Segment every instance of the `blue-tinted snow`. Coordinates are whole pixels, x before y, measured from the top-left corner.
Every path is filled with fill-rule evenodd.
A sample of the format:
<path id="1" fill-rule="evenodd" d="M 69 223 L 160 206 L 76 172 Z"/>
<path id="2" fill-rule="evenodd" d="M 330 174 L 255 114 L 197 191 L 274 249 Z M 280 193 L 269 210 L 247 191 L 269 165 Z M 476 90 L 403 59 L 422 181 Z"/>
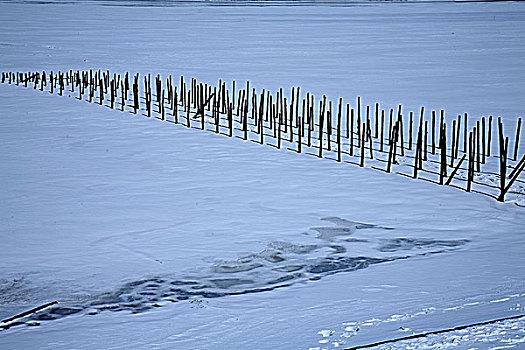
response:
<path id="1" fill-rule="evenodd" d="M 224 348 L 287 349 L 345 346 L 524 312 L 524 215 L 522 209 L 474 194 L 296 154 L 141 118 L 63 97 L 2 85 L 0 89 L 0 180 L 1 264 L 0 297 L 2 317 L 57 299 L 61 304 L 25 321 L 38 327 L 19 326 L 0 332 L 0 346 L 7 348 Z M 524 109 L 525 5 L 511 2 L 495 4 L 396 4 L 348 7 L 213 7 L 209 6 L 153 7 L 99 6 L 93 3 L 73 5 L 0 4 L 0 60 L 3 70 L 45 70 L 100 68 L 192 76 L 211 82 L 249 79 L 256 88 L 275 89 L 299 84 L 305 90 L 353 101 L 359 93 L 368 104 L 378 100 L 386 106 L 445 108 L 451 117 L 460 113 L 501 115 L 510 127 Z M 508 338 L 496 337 L 495 344 Z"/>

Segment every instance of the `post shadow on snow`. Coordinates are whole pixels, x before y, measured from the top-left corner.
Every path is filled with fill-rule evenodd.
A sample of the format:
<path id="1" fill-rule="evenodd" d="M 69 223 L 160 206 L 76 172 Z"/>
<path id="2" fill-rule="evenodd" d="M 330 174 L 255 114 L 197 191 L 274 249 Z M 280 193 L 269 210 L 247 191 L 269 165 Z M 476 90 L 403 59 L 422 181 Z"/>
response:
<path id="1" fill-rule="evenodd" d="M 328 226 L 312 227 L 308 235 L 313 235 L 314 244 L 300 244 L 283 241 L 270 242 L 264 250 L 242 256 L 236 260 L 217 260 L 202 274 L 182 277 L 158 276 L 127 282 L 116 290 L 94 295 L 80 302 L 66 302 L 10 322 L 0 324 L 0 329 L 4 330 L 17 325 L 37 326 L 42 321 L 49 321 L 76 314 L 95 315 L 103 311 L 140 313 L 162 306 L 167 303 L 175 303 L 187 300 L 199 302 L 203 299 L 266 292 L 300 283 L 319 280 L 328 275 L 359 270 L 379 264 L 450 251 L 468 243 L 468 240 L 440 240 L 402 237 L 391 239 L 367 239 L 350 237 L 361 230 L 393 230 L 393 228 L 351 221 L 337 217 L 329 217 L 321 219 L 332 224 Z M 348 253 L 355 244 L 360 244 L 377 252 L 377 256 L 354 256 Z"/>

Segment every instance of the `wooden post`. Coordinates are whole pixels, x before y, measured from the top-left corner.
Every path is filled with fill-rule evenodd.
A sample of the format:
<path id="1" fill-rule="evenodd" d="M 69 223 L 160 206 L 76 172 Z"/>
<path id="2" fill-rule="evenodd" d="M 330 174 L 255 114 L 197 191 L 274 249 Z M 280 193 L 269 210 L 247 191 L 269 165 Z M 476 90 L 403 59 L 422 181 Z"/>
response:
<path id="1" fill-rule="evenodd" d="M 273 137 L 276 138 L 277 138 L 277 117 L 278 119 L 277 111 L 278 107 L 277 106 L 278 98 L 276 98 L 276 103 L 272 104 L 271 120 L 273 121 Z"/>
<path id="2" fill-rule="evenodd" d="M 514 144 L 514 161 L 518 160 L 517 159 L 518 151 L 520 136 L 521 123 L 522 119 L 520 118 L 518 118 L 516 133 Z"/>
<path id="3" fill-rule="evenodd" d="M 217 87 L 213 87 L 213 94 L 210 93 L 210 96 L 212 96 L 211 105 L 212 105 L 211 110 L 212 116 L 215 126 L 215 132 L 217 135 L 220 131 L 220 117 L 219 112 L 220 112 L 219 108 L 220 94 L 220 87 L 219 89 L 219 93 L 217 93 Z"/>
<path id="4" fill-rule="evenodd" d="M 110 82 L 110 108 L 113 109 L 114 109 L 115 98 L 116 94 L 116 87 L 115 85 L 116 81 L 112 79 Z"/>
<path id="5" fill-rule="evenodd" d="M 109 70 L 107 70 L 105 75 L 104 76 L 104 83 L 105 93 L 107 93 L 107 89 L 109 88 L 110 75 Z"/>
<path id="6" fill-rule="evenodd" d="M 428 121 L 425 121 L 424 124 L 424 133 L 423 152 L 423 160 L 426 161 L 428 160 Z"/>
<path id="7" fill-rule="evenodd" d="M 262 115 L 263 117 L 264 113 L 265 90 L 263 89 L 261 93 L 259 107 L 258 118 L 259 122 L 255 125 L 258 127 L 258 133 L 263 131 L 263 127 L 259 126 L 264 123 L 263 122 Z"/>
<path id="8" fill-rule="evenodd" d="M 125 107 L 124 88 L 124 81 L 121 81 L 121 111 L 124 111 Z M 81 91 L 81 88 L 79 88 L 79 91 Z M 81 95 L 80 98 L 81 100 Z"/>
<path id="9" fill-rule="evenodd" d="M 298 118 L 299 114 L 299 110 L 300 92 L 300 87 L 299 85 L 296 89 L 296 99 L 295 97 L 296 104 L 295 109 L 296 127 L 297 125 L 298 129 L 301 124 Z"/>
<path id="10" fill-rule="evenodd" d="M 161 120 L 165 120 L 165 106 L 164 102 L 165 96 L 165 91 L 166 90 L 162 89 L 162 94 L 160 102 L 161 106 Z"/>
<path id="11" fill-rule="evenodd" d="M 440 153 L 441 157 L 440 172 L 440 177 L 439 182 L 442 186 L 445 177 L 447 176 L 447 160 L 446 155 L 447 151 L 446 140 L 446 125 L 447 124 L 443 123 L 441 128 L 440 137 Z"/>
<path id="12" fill-rule="evenodd" d="M 467 178 L 466 191 L 470 193 L 472 185 L 474 170 L 474 142 L 475 133 L 470 131 L 469 136 L 469 144 L 468 153 L 469 157 L 468 164 L 468 169 Z"/>
<path id="13" fill-rule="evenodd" d="M 490 115 L 488 121 L 488 128 L 487 147 L 487 156 L 491 157 L 491 148 L 492 148 L 491 144 L 492 130 L 492 115 Z"/>
<path id="14" fill-rule="evenodd" d="M 103 79 L 100 79 L 99 82 L 99 104 L 102 105 L 103 105 L 104 93 L 103 83 Z"/>
<path id="15" fill-rule="evenodd" d="M 507 143 L 505 140 L 503 133 L 503 125 L 500 116 L 498 119 L 499 143 L 499 148 L 500 178 L 500 194 L 497 199 L 498 201 L 503 202 L 505 194 L 505 184 L 507 165 Z"/>
<path id="16" fill-rule="evenodd" d="M 326 102 L 326 96 L 323 96 L 323 100 L 324 101 L 320 101 L 319 114 L 319 133 L 318 131 L 319 139 L 319 150 L 318 157 L 322 159 L 323 143 L 323 139 L 324 119 L 324 109 L 325 103 L 322 102 Z"/>
<path id="17" fill-rule="evenodd" d="M 197 104 L 200 111 L 201 117 L 201 130 L 205 130 L 205 108 L 204 93 L 205 93 L 203 84 L 202 83 L 198 85 L 197 86 L 197 97 L 198 99 Z"/>
<path id="18" fill-rule="evenodd" d="M 369 143 L 369 147 L 370 159 L 374 159 L 373 150 L 373 140 L 371 126 L 372 125 L 368 124 L 367 129 L 367 135 Z"/>
<path id="19" fill-rule="evenodd" d="M 212 115 L 214 119 L 215 125 L 215 133 L 220 133 L 220 103 L 221 99 L 220 86 L 219 88 L 219 92 L 217 92 L 217 87 L 213 87 L 213 104 L 211 109 Z"/>
<path id="20" fill-rule="evenodd" d="M 125 85 L 125 98 L 127 101 L 128 97 L 128 92 L 130 87 L 129 84 L 129 72 L 126 72 L 124 83 Z"/>
<path id="21" fill-rule="evenodd" d="M 396 121 L 393 128 L 392 132 L 393 132 L 392 136 L 393 144 L 393 148 L 392 163 L 395 164 L 396 164 L 397 149 L 397 144 L 399 137 L 399 131 L 400 125 L 399 121 Z"/>
<path id="22" fill-rule="evenodd" d="M 352 107 L 351 112 L 350 123 L 350 127 L 349 148 L 349 152 L 350 156 L 353 156 L 354 154 L 354 114 L 354 110 Z"/>
<path id="23" fill-rule="evenodd" d="M 148 97 L 147 100 L 147 109 L 148 117 L 151 117 L 152 111 L 152 90 L 149 75 L 148 76 L 147 91 L 146 93 Z"/>
<path id="24" fill-rule="evenodd" d="M 91 77 L 89 83 L 89 98 L 88 100 L 91 104 L 93 101 L 95 87 L 96 86 L 93 77 Z"/>
<path id="25" fill-rule="evenodd" d="M 305 122 L 306 106 L 306 100 L 304 97 L 302 100 L 302 110 L 301 114 L 302 118 L 299 120 L 298 121 L 299 124 L 298 129 L 298 133 L 302 135 L 300 136 L 304 136 L 305 134 L 305 129 L 304 131 L 305 126 Z M 297 114 L 296 117 L 297 119 L 299 116 L 299 114 Z"/>
<path id="26" fill-rule="evenodd" d="M 398 124 L 396 121 L 396 125 L 391 128 L 391 130 L 389 138 L 389 149 L 386 172 L 389 173 L 391 172 L 391 167 L 393 160 L 395 163 L 394 151 L 395 153 L 396 145 L 396 137 Z"/>
<path id="27" fill-rule="evenodd" d="M 185 99 L 186 105 L 186 124 L 187 128 L 191 128 L 190 113 L 191 94 L 192 88 L 188 89 L 187 94 Z"/>
<path id="28" fill-rule="evenodd" d="M 314 101 L 314 97 L 312 95 L 310 106 L 307 113 L 308 113 L 308 140 L 307 144 L 309 148 L 312 145 L 311 140 L 312 133 L 314 126 L 314 105 L 315 105 Z"/>
<path id="29" fill-rule="evenodd" d="M 266 91 L 263 89 L 261 93 L 258 116 L 259 120 L 257 127 L 258 127 L 258 132 L 260 135 L 260 143 L 263 144 L 264 140 L 264 136 L 261 134 L 264 134 L 264 117 L 263 119 L 264 114 L 264 110 L 265 104 L 264 105 L 265 98 L 264 98 Z"/>
<path id="30" fill-rule="evenodd" d="M 286 98 L 283 98 L 283 93 L 282 88 L 280 88 L 277 94 L 275 102 L 276 102 L 275 111 L 275 116 L 277 119 L 279 126 L 279 127 L 284 126 L 284 130 L 280 129 L 286 133 L 287 131 L 287 110 L 286 106 L 287 102 Z"/>
<path id="31" fill-rule="evenodd" d="M 361 98 L 359 95 L 357 98 L 357 123 L 356 128 L 357 126 L 358 140 L 358 147 L 361 147 L 360 141 L 361 139 Z"/>
<path id="32" fill-rule="evenodd" d="M 364 155 L 365 147 L 366 126 L 365 124 L 366 123 L 362 123 L 362 127 L 361 129 L 362 131 L 360 139 L 360 167 L 364 167 L 365 163 Z"/>
<path id="33" fill-rule="evenodd" d="M 366 109 L 366 123 L 365 132 L 366 138 L 365 138 L 361 141 L 364 142 L 368 141 L 368 130 L 370 127 L 370 108 L 367 104 Z"/>
<path id="34" fill-rule="evenodd" d="M 391 137 L 393 129 L 393 109 L 390 109 L 389 112 L 389 126 L 388 133 L 389 137 Z"/>
<path id="35" fill-rule="evenodd" d="M 237 101 L 237 106 L 236 113 L 239 117 L 242 110 L 242 106 L 245 104 L 243 102 L 244 98 L 244 90 L 240 90 L 239 93 Z"/>
<path id="36" fill-rule="evenodd" d="M 179 84 L 180 92 L 180 96 L 181 106 L 183 107 L 185 106 L 186 92 L 185 92 L 186 90 L 184 86 L 184 78 L 181 74 L 180 79 L 180 86 Z"/>
<path id="37" fill-rule="evenodd" d="M 418 164 L 418 168 L 422 170 L 423 160 L 423 146 L 424 118 L 424 107 L 421 107 L 419 124 L 418 127 L 418 134 L 420 144 L 419 145 L 419 150 L 417 158 Z"/>
<path id="38" fill-rule="evenodd" d="M 413 113 L 411 110 L 409 113 L 409 135 L 408 149 L 411 150 L 412 150 L 413 136 Z"/>
<path id="39" fill-rule="evenodd" d="M 350 131 L 350 105 L 348 102 L 346 105 L 346 138 L 349 139 L 351 134 Z"/>
<path id="40" fill-rule="evenodd" d="M 341 126 L 342 102 L 342 98 L 340 98 L 339 102 L 337 120 L 337 161 L 341 163 Z"/>
<path id="41" fill-rule="evenodd" d="M 264 144 L 264 125 L 263 112 L 259 113 L 259 128 L 260 140 L 260 144 Z M 262 112 L 264 98 L 261 98 L 261 101 L 260 108 Z"/>
<path id="42" fill-rule="evenodd" d="M 432 141 L 431 139 L 432 145 L 432 149 L 431 153 L 434 154 L 435 154 L 435 138 L 436 118 L 436 114 L 435 110 L 432 110 L 431 114 L 431 118 L 432 136 Z"/>
<path id="43" fill-rule="evenodd" d="M 398 130 L 398 134 L 400 138 L 400 155 L 403 156 L 405 155 L 404 148 L 404 129 L 403 116 L 401 111 L 402 109 L 402 105 L 399 105 L 398 108 L 398 121 L 399 125 Z"/>
<path id="44" fill-rule="evenodd" d="M 243 104 L 245 111 L 245 117 L 248 118 L 249 103 L 250 103 L 249 99 L 250 91 L 250 83 L 247 79 L 246 86 L 246 91 L 245 98 L 246 102 Z M 247 137 L 244 138 L 247 139 Z M 281 93 L 282 95 L 282 92 Z M 246 134 L 246 131 L 245 132 Z"/>
<path id="45" fill-rule="evenodd" d="M 233 135 L 233 117 L 234 103 L 232 102 L 230 102 L 227 113 L 228 115 L 229 136 L 230 137 L 234 136 Z"/>
<path id="46" fill-rule="evenodd" d="M 289 109 L 289 119 L 288 117 L 289 123 L 289 142 L 292 143 L 293 143 L 293 138 L 294 134 L 293 129 L 293 117 L 294 107 L 294 103 L 293 100 L 290 104 Z M 301 126 L 297 126 L 297 130 L 298 134 L 301 132 L 300 127 Z M 296 120 L 298 120 L 297 118 L 297 114 L 296 116 Z"/>
<path id="47" fill-rule="evenodd" d="M 467 137 L 468 121 L 468 117 L 467 113 L 464 113 L 464 144 L 463 153 L 466 153 L 467 151 Z"/>
<path id="48" fill-rule="evenodd" d="M 301 136 L 302 138 L 301 132 L 298 132 L 297 145 L 297 152 L 300 153 L 302 152 L 302 141 Z M 300 116 L 297 116 L 299 125 L 301 125 L 302 121 L 303 117 L 304 119 L 304 114 Z M 303 101 L 304 103 L 304 100 Z"/>
<path id="49" fill-rule="evenodd" d="M 63 73 L 59 71 L 58 74 L 58 75 L 55 80 L 58 84 L 59 90 L 59 95 L 62 96 L 63 92 L 62 86 L 63 82 Z M 22 73 L 19 73 L 18 76 L 21 76 Z"/>
<path id="50" fill-rule="evenodd" d="M 458 119 L 456 131 L 456 136 L 454 148 L 454 155 L 457 160 L 459 153 L 459 143 L 460 137 L 461 119 L 461 115 L 458 115 Z"/>
<path id="51" fill-rule="evenodd" d="M 269 129 L 272 130 L 273 128 L 274 119 L 272 114 L 274 109 L 273 98 L 269 91 L 268 93 L 268 97 L 266 115 L 268 121 L 269 119 Z M 274 130 L 274 137 L 276 136 Z"/>
<path id="52" fill-rule="evenodd" d="M 251 103 L 252 103 L 251 110 L 251 119 L 255 120 L 254 121 L 254 126 L 258 127 L 257 106 L 257 94 L 255 88 L 252 88 L 252 94 Z"/>
<path id="53" fill-rule="evenodd" d="M 159 75 L 157 75 L 156 78 L 156 96 L 158 107 L 158 113 L 161 114 L 162 114 L 161 95 L 162 85 L 162 81 Z"/>
<path id="54" fill-rule="evenodd" d="M 139 99 L 138 82 L 138 74 L 137 74 L 134 79 L 133 88 L 134 106 L 134 114 L 136 114 L 140 107 Z"/>
<path id="55" fill-rule="evenodd" d="M 451 151 L 450 160 L 450 167 L 452 167 L 454 166 L 455 154 L 455 148 L 456 126 L 456 120 L 453 120 L 452 135 Z"/>
<path id="56" fill-rule="evenodd" d="M 243 122 L 244 140 L 248 140 L 248 111 L 249 105 L 248 107 L 249 102 L 247 97 L 244 104 L 244 115 Z M 281 129 L 279 125 L 279 139 L 280 137 L 280 129 Z"/>
<path id="57" fill-rule="evenodd" d="M 177 87 L 175 86 L 173 90 L 172 105 L 172 114 L 174 118 L 174 123 L 177 124 L 178 122 L 178 100 Z"/>
<path id="58" fill-rule="evenodd" d="M 304 126 L 306 126 L 309 134 L 310 130 L 310 123 L 309 119 L 310 115 L 310 101 L 309 92 L 308 94 L 307 92 L 306 97 L 303 101 L 305 104 L 305 109 L 302 115 L 303 116 L 302 120 L 303 126 L 303 128 L 304 130 Z M 305 133 L 306 131 L 303 130 L 303 134 L 303 136 L 307 137 Z M 307 141 L 308 146 L 310 146 L 309 142 Z"/>
<path id="59" fill-rule="evenodd" d="M 190 100 L 193 104 L 193 108 L 196 109 L 197 109 L 198 102 L 197 89 L 198 87 L 197 82 L 195 78 L 191 78 L 191 91 Z M 190 107 L 191 109 L 191 104 Z"/>
<path id="60" fill-rule="evenodd" d="M 481 171 L 480 158 L 480 146 L 481 142 L 480 133 L 480 124 L 478 120 L 476 123 L 476 141 L 477 139 L 476 148 L 476 164 L 477 168 L 476 171 L 479 172 Z"/>
<path id="61" fill-rule="evenodd" d="M 149 103 L 148 86 L 148 81 L 146 75 L 144 78 L 144 95 L 145 99 L 146 109 L 148 112 L 149 114 Z"/>
<path id="62" fill-rule="evenodd" d="M 485 121 L 485 117 L 483 116 L 481 120 L 482 128 L 481 134 L 482 138 L 481 146 L 482 144 L 481 150 L 482 154 L 481 155 L 482 158 L 481 161 L 484 165 L 486 160 L 485 158 L 486 156 L 486 132 Z"/>
<path id="63" fill-rule="evenodd" d="M 384 146 L 384 132 L 385 114 L 385 110 L 381 110 L 381 121 L 380 138 L 380 150 L 382 153 L 384 149 L 383 144 Z"/>
<path id="64" fill-rule="evenodd" d="M 332 126 L 332 101 L 329 101 L 329 108 L 327 112 L 327 141 L 328 151 L 331 151 L 331 146 Z"/>
<path id="65" fill-rule="evenodd" d="M 375 130 L 374 137 L 377 139 L 379 135 L 379 104 L 377 101 L 375 104 L 375 121 L 374 128 Z"/>
<path id="66" fill-rule="evenodd" d="M 79 100 L 82 100 L 83 98 L 84 86 L 82 82 L 81 83 L 79 86 L 79 90 L 78 88 L 79 94 Z M 43 86 L 41 86 L 41 91 L 43 88 Z"/>
<path id="67" fill-rule="evenodd" d="M 360 148 L 361 146 L 360 141 L 361 143 L 361 112 L 360 97 L 358 97 L 357 102 L 357 106 L 356 125 L 356 130 L 358 138 L 357 141 L 357 147 Z"/>
<path id="68" fill-rule="evenodd" d="M 234 111 L 235 108 L 235 104 L 236 88 L 236 83 L 234 79 L 232 82 L 232 107 Z"/>

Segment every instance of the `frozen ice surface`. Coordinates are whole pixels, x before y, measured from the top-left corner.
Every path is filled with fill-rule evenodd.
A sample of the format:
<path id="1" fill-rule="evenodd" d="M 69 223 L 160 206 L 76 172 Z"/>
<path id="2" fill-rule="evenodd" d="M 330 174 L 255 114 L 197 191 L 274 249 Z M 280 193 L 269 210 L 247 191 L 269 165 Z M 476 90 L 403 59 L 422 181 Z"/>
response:
<path id="1" fill-rule="evenodd" d="M 112 348 L 283 349 L 338 348 L 524 313 L 524 209 L 478 195 L 294 153 L 180 127 L 21 87 L 0 85 L 0 219 L 1 225 L 0 318 L 58 299 L 60 304 L 25 320 L 25 324 L 0 332 L 0 347 L 8 349 Z M 0 62 L 2 70 L 53 70 L 97 68 L 193 76 L 211 82 L 249 79 L 255 87 L 270 89 L 300 85 L 304 90 L 352 101 L 359 93 L 368 104 L 377 100 L 388 106 L 402 103 L 406 109 L 445 107 L 450 117 L 466 111 L 473 115 L 501 115 L 509 127 L 524 110 L 525 72 L 525 4 L 517 2 L 487 4 L 421 3 L 356 6 L 192 6 L 101 6 L 94 2 L 52 4 L 0 2 Z M 428 348 L 503 346 L 519 348 L 523 341 L 523 319 L 462 333 L 446 335 L 407 345 Z"/>

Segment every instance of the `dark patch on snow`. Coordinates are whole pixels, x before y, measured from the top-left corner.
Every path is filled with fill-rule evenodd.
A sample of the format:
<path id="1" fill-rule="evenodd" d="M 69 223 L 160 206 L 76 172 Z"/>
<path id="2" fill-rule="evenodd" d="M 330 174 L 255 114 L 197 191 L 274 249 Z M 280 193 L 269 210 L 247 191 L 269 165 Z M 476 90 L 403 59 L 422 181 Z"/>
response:
<path id="1" fill-rule="evenodd" d="M 330 257 L 332 258 L 327 258 L 316 264 L 307 267 L 307 271 L 311 273 L 322 274 L 331 274 L 340 272 L 353 271 L 366 268 L 371 265 L 389 261 L 392 261 L 396 259 L 384 259 L 364 257 L 340 257 L 336 258 Z"/>
<path id="2" fill-rule="evenodd" d="M 235 286 L 240 285 L 253 284 L 254 282 L 253 280 L 243 279 L 232 278 L 229 278 L 225 279 L 214 279 L 210 280 L 216 287 L 221 288 L 227 289 L 232 287 Z"/>
<path id="3" fill-rule="evenodd" d="M 387 240 L 378 248 L 379 251 L 384 252 L 394 252 L 402 250 L 422 249 L 427 248 L 449 248 L 458 247 L 463 245 L 469 242 L 468 240 L 444 240 L 422 239 L 400 238 L 395 239 Z"/>
<path id="4" fill-rule="evenodd" d="M 217 260 L 206 270 L 197 275 L 179 276 L 172 278 L 168 276 L 145 278 L 125 283 L 117 290 L 93 296 L 84 302 L 62 304 L 25 318 L 27 322 L 46 321 L 82 313 L 92 315 L 105 311 L 118 312 L 125 311 L 136 314 L 160 307 L 167 303 L 189 300 L 200 307 L 206 307 L 202 300 L 229 296 L 267 292 L 280 288 L 285 288 L 297 283 L 306 283 L 310 281 L 318 281 L 329 275 L 360 270 L 379 264 L 450 251 L 468 243 L 468 240 L 438 240 L 427 238 L 418 238 L 368 239 L 349 237 L 361 230 L 392 230 L 392 228 L 346 220 L 336 217 L 329 217 L 321 219 L 333 225 L 325 227 L 315 227 L 307 234 L 316 244 L 299 244 L 283 241 L 270 242 L 264 250 L 242 256 L 235 260 Z M 0 290 L 20 289 L 20 284 L 16 281 L 9 282 L 3 281 L 0 285 Z M 416 253 L 397 256 L 392 253 L 399 251 L 410 251 L 417 249 Z M 351 254 L 358 247 L 369 254 Z"/>

